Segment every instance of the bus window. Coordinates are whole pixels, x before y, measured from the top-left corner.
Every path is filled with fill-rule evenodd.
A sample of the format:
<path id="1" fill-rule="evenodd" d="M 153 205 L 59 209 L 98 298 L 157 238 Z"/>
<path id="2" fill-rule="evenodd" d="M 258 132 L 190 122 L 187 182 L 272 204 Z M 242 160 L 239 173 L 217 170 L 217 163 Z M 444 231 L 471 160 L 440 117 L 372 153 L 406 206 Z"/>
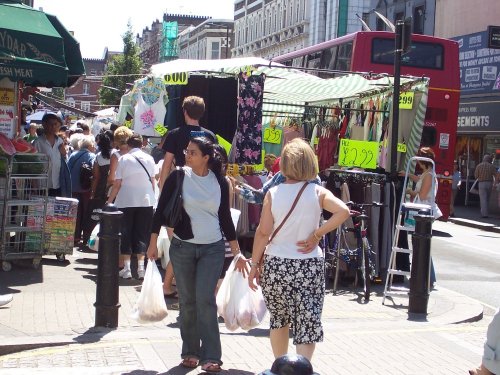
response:
<path id="1" fill-rule="evenodd" d="M 444 61 L 443 62 L 444 50 L 443 45 L 436 43 L 417 42 L 412 41 L 411 49 L 409 53 L 402 56 L 402 65 L 406 66 L 430 69 L 443 69 Z M 371 59 L 372 63 L 385 64 L 394 65 L 394 40 L 390 39 L 374 38 L 372 42 L 372 54 Z"/>
<path id="2" fill-rule="evenodd" d="M 292 60 L 290 65 L 287 66 L 298 67 L 303 67 L 304 60 L 304 56 L 299 56 L 301 57 L 297 57 Z"/>
<path id="3" fill-rule="evenodd" d="M 307 55 L 306 57 L 307 59 L 307 68 L 313 68 L 315 69 L 320 67 L 321 53 L 321 51 Z M 314 74 L 313 70 L 308 73 Z"/>
<path id="4" fill-rule="evenodd" d="M 436 144 L 437 136 L 437 131 L 435 127 L 425 126 L 424 125 L 421 140 L 421 147 L 431 147 L 435 145 Z"/>
<path id="5" fill-rule="evenodd" d="M 448 118 L 448 111 L 447 109 L 439 108 L 427 107 L 425 118 L 426 120 L 436 122 L 446 122 Z"/>
<path id="6" fill-rule="evenodd" d="M 321 57 L 320 68 L 323 69 L 333 70 L 335 66 L 335 61 L 337 49 L 336 45 L 332 47 L 324 50 L 322 55 Z"/>
<path id="7" fill-rule="evenodd" d="M 349 42 L 338 46 L 338 54 L 335 66 L 335 70 L 346 71 L 350 71 L 351 66 L 352 52 L 353 42 Z"/>

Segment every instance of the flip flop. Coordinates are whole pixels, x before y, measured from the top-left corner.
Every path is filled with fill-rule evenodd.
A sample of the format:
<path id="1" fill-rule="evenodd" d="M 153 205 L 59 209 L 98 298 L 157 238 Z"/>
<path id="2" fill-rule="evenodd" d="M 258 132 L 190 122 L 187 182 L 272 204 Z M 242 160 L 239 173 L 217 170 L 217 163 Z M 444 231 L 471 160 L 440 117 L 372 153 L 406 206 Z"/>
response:
<path id="1" fill-rule="evenodd" d="M 193 369 L 197 367 L 198 367 L 199 361 L 199 360 L 193 357 L 187 357 L 183 359 L 180 365 L 183 367 L 187 368 L 191 368 Z"/>
<path id="2" fill-rule="evenodd" d="M 206 372 L 211 373 L 217 373 L 221 371 L 222 370 L 220 365 L 217 363 L 211 362 L 207 362 L 202 365 L 201 369 Z"/>
<path id="3" fill-rule="evenodd" d="M 178 295 L 176 291 L 174 291 L 174 292 L 166 294 L 164 292 L 164 297 L 167 298 L 178 298 Z"/>

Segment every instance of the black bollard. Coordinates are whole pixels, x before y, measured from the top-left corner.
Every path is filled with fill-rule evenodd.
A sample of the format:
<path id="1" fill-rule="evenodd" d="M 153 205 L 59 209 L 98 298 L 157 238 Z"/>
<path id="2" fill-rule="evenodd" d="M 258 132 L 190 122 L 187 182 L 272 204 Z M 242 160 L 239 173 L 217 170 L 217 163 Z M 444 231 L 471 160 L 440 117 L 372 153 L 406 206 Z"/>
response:
<path id="1" fill-rule="evenodd" d="M 287 354 L 280 357 L 276 358 L 272 365 L 271 370 L 262 374 L 268 374 L 277 375 L 319 375 L 315 373 L 314 374 L 312 365 L 308 359 L 301 355 Z"/>
<path id="2" fill-rule="evenodd" d="M 96 327 L 116 328 L 118 325 L 118 310 L 120 306 L 119 299 L 119 277 L 118 273 L 120 241 L 121 235 L 121 224 L 123 213 L 116 208 L 113 204 L 107 204 L 100 214 L 100 219 L 98 255 L 98 267 L 96 291 L 96 302 L 94 305 L 96 309 L 95 322 Z"/>
<path id="3" fill-rule="evenodd" d="M 431 244 L 433 216 L 431 214 L 430 210 L 420 210 L 415 217 L 415 230 L 412 239 L 413 250 L 411 270 L 408 313 L 423 314 L 427 315 L 427 309 L 429 297 L 430 272 L 431 262 Z"/>

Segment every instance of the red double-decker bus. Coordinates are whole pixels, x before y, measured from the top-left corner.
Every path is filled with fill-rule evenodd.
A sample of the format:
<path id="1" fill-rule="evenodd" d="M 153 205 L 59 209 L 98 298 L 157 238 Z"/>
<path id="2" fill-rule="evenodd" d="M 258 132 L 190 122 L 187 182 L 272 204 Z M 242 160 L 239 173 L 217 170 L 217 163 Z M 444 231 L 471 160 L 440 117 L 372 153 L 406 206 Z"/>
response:
<path id="1" fill-rule="evenodd" d="M 451 177 L 453 166 L 460 92 L 459 47 L 456 41 L 424 35 L 412 34 L 411 51 L 402 56 L 401 75 L 424 76 L 430 78 L 427 109 L 421 142 L 421 146 L 431 147 L 436 155 L 436 171 L 439 181 L 437 202 L 443 214 L 443 220 L 448 218 L 451 196 Z M 351 34 L 273 58 L 273 60 L 288 66 L 343 71 L 384 73 L 394 74 L 394 34 L 389 32 L 370 31 Z M 309 72 L 327 78 L 332 78 L 332 73 L 317 71 Z"/>

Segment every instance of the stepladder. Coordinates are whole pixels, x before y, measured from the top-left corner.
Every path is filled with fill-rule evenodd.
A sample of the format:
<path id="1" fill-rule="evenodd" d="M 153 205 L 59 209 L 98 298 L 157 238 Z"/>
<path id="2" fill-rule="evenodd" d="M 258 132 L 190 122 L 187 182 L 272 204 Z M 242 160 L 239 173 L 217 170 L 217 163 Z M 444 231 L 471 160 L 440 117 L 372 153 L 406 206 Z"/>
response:
<path id="1" fill-rule="evenodd" d="M 393 239 L 385 283 L 382 304 L 384 304 L 386 297 L 395 296 L 404 296 L 408 295 L 409 289 L 403 286 L 394 286 L 394 275 L 398 275 L 409 278 L 411 274 L 411 265 L 409 270 L 400 268 L 396 261 L 398 254 L 408 254 L 411 260 L 413 251 L 410 245 L 407 249 L 399 246 L 400 232 L 404 231 L 409 234 L 413 233 L 415 229 L 415 222 L 413 217 L 423 210 L 428 211 L 433 215 L 437 207 L 435 204 L 436 188 L 437 186 L 434 161 L 428 158 L 416 156 L 409 159 L 405 172 L 402 193 L 398 211 L 395 220 Z M 424 199 L 420 198 L 420 189 L 422 185 L 423 178 L 426 173 L 431 174 L 431 187 L 429 192 Z M 410 173 L 416 162 L 425 163 L 426 167 L 424 172 L 419 176 L 417 181 L 412 180 Z M 413 200 L 407 193 L 407 187 L 410 182 L 416 183 L 415 191 L 416 195 Z"/>

